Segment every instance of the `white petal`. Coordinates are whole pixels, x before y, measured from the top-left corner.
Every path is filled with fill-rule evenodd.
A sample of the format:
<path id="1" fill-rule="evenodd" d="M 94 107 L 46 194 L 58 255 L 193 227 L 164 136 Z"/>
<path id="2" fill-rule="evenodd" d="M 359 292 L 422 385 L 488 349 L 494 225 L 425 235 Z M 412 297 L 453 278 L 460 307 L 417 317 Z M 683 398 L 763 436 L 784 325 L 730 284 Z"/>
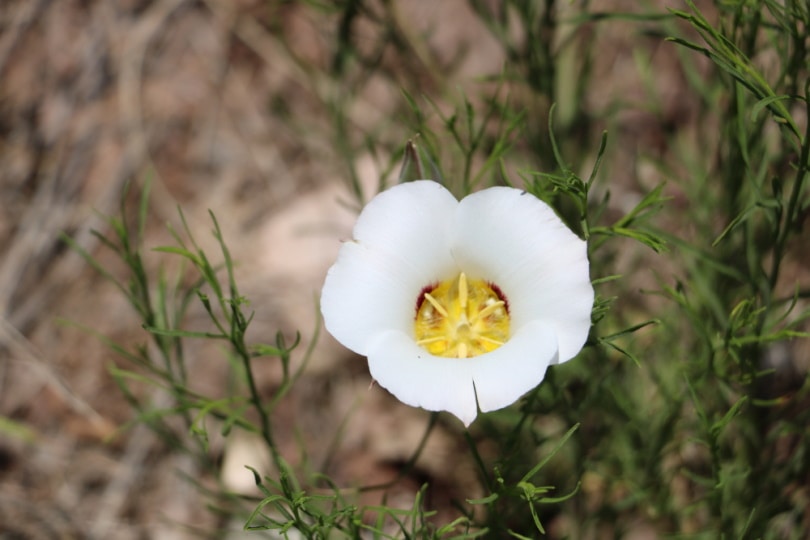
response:
<path id="1" fill-rule="evenodd" d="M 478 404 L 482 413 L 505 407 L 517 401 L 522 395 L 536 386 L 543 380 L 547 367 L 557 361 L 557 339 L 552 327 L 542 322 L 534 321 L 525 325 L 513 335 L 507 343 L 492 352 L 468 360 L 471 364 Z"/>
<path id="2" fill-rule="evenodd" d="M 447 247 L 447 231 L 458 203 L 454 197 L 438 183 L 430 181 L 418 181 L 396 186 L 376 196 L 361 212 L 354 230 L 354 241 L 343 243 L 336 262 L 327 274 L 321 297 L 321 309 L 327 330 L 343 345 L 360 354 L 365 354 L 369 339 L 383 330 L 394 329 L 412 333 L 417 297 L 424 287 L 455 275 L 458 271 Z"/>
<path id="3" fill-rule="evenodd" d="M 470 359 L 445 358 L 433 356 L 416 344 L 411 336 L 402 332 L 391 331 L 382 333 L 370 342 L 368 350 L 369 369 L 373 378 L 403 403 L 433 411 L 447 411 L 458 417 L 467 427 L 475 419 L 477 412 Z"/>
<path id="4" fill-rule="evenodd" d="M 448 231 L 459 203 L 451 193 L 435 181 L 422 180 L 397 185 L 377 195 L 363 209 L 354 228 L 353 235 L 355 241 L 373 250 L 388 254 L 399 259 L 400 263 L 418 275 L 424 286 L 450 277 L 457 271 L 449 252 L 447 243 Z"/>
<path id="5" fill-rule="evenodd" d="M 455 415 L 467 426 L 475 419 L 477 412 L 476 401 L 482 412 L 487 412 L 508 406 L 541 382 L 548 366 L 557 360 L 557 342 L 552 327 L 540 322 L 533 322 L 523 326 L 506 344 L 492 352 L 472 358 L 460 359 L 433 356 L 417 345 L 411 337 L 402 332 L 391 331 L 382 333 L 372 340 L 368 349 L 369 368 L 373 378 L 403 403 L 433 411 L 447 411 Z"/>
<path id="6" fill-rule="evenodd" d="M 586 244 L 565 226 L 550 207 L 532 195 L 513 188 L 495 187 L 473 194 L 462 200 L 458 207 L 450 241 L 451 249 L 457 264 L 469 274 L 491 281 L 501 289 L 508 299 L 514 331 L 531 321 L 543 321 L 552 327 L 559 343 L 559 362 L 567 361 L 578 353 L 587 337 L 594 294 L 590 280 Z"/>
<path id="7" fill-rule="evenodd" d="M 359 354 L 365 355 L 370 339 L 382 331 L 391 329 L 412 330 L 417 297 L 425 284 L 396 258 L 353 242 L 347 242 L 342 245 L 336 263 L 329 269 L 322 292 L 320 304 L 326 330 L 343 345 Z"/>

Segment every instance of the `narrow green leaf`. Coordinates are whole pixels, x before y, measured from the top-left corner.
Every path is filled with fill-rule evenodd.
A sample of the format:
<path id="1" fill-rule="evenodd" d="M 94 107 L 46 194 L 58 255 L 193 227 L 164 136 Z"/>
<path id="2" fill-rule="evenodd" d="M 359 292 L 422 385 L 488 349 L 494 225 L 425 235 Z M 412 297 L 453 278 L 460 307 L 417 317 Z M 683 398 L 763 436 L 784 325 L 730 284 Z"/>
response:
<path id="1" fill-rule="evenodd" d="M 199 267 L 202 263 L 198 256 L 188 250 L 184 248 L 172 246 L 160 246 L 158 247 L 152 248 L 152 251 L 159 252 L 174 254 L 179 255 L 186 258 Z"/>
<path id="2" fill-rule="evenodd" d="M 495 501 L 499 498 L 499 493 L 493 493 L 488 496 L 482 498 L 474 499 L 465 499 L 468 504 L 478 505 L 483 504 L 487 504 L 491 503 Z"/>
<path id="3" fill-rule="evenodd" d="M 151 333 L 172 337 L 191 338 L 227 339 L 230 337 L 225 334 L 220 334 L 208 332 L 202 332 L 190 331 L 175 329 L 160 328 L 143 325 L 143 328 Z"/>
<path id="4" fill-rule="evenodd" d="M 560 450 L 576 431 L 581 424 L 577 423 L 568 430 L 557 443 L 550 453 L 542 460 L 523 476 L 520 482 L 527 482 L 531 478 L 548 463 L 549 460 Z"/>

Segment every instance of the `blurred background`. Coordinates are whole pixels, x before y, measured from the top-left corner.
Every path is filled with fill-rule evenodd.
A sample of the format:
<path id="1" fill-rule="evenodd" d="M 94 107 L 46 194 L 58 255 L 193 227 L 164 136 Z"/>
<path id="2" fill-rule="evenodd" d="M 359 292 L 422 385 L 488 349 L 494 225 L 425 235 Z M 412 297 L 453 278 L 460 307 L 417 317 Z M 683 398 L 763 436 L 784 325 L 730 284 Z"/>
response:
<path id="1" fill-rule="evenodd" d="M 397 181 L 406 142 L 419 134 L 448 183 L 460 195 L 462 171 L 484 169 L 492 145 L 468 153 L 453 151 L 447 119 L 467 101 L 493 141 L 509 122 L 525 114 L 504 158 L 504 172 L 519 186 L 521 170 L 555 171 L 549 136 L 549 108 L 556 103 L 555 134 L 572 170 L 586 179 L 594 167 L 603 130 L 610 135 L 592 200 L 600 202 L 603 221 L 619 220 L 660 184 L 668 200 L 654 222 L 677 245 L 709 246 L 736 214 L 719 202 L 738 189 L 715 174 L 731 156 L 724 147 L 730 91 L 710 58 L 664 39 L 667 35 L 700 41 L 695 29 L 666 8 L 686 9 L 682 1 L 520 2 L 479 1 L 63 0 L 4 0 L 0 6 L 0 538 L 238 538 L 244 521 L 208 508 L 205 490 L 221 483 L 234 492 L 256 496 L 252 474 L 242 466 L 270 467 L 258 441 L 246 435 L 209 438 L 208 454 L 221 469 L 214 474 L 143 426 L 110 374 L 111 366 L 126 364 L 107 340 L 133 348 L 148 341 L 141 321 L 120 292 L 62 239 L 65 234 L 120 280 L 129 269 L 103 248 L 111 222 L 122 206 L 134 216 L 146 178 L 152 183 L 143 243 L 147 272 L 183 276 L 183 269 L 150 249 L 172 243 L 169 227 L 182 231 L 178 205 L 201 248 L 217 251 L 208 210 L 214 212 L 236 263 L 237 279 L 255 314 L 248 337 L 269 343 L 277 333 L 303 336 L 292 363 L 310 343 L 315 347 L 303 376 L 275 412 L 277 443 L 292 465 L 326 472 L 340 486 L 370 485 L 395 479 L 422 438 L 428 414 L 402 405 L 369 380 L 366 364 L 322 333 L 316 342 L 317 295 L 342 239 L 348 239 L 358 209 L 380 189 Z M 640 490 L 616 452 L 579 477 L 578 503 L 544 517 L 551 538 L 657 538 L 664 534 L 713 530 L 702 511 L 682 511 L 703 499 L 701 483 L 676 471 L 710 469 L 711 456 L 689 440 L 696 417 L 693 406 L 651 408 L 671 419 L 658 433 L 638 425 L 638 436 L 668 434 L 647 456 L 662 464 L 651 491 Z M 600 290 L 600 296 L 620 295 L 604 333 L 659 318 L 658 329 L 643 328 L 625 343 L 645 367 L 669 352 L 682 360 L 697 351 L 702 308 L 727 313 L 736 305 L 697 301 L 691 328 L 683 304 L 649 290 L 676 289 L 697 274 L 699 294 L 735 280 L 713 276 L 710 263 L 675 250 L 662 255 L 626 238 L 603 252 L 592 277 L 622 274 L 625 278 Z M 431 483 L 428 502 L 442 524 L 460 515 L 453 501 L 485 496 L 457 426 L 444 417 L 432 432 L 414 468 L 390 490 L 361 492 L 360 504 L 410 507 L 423 482 Z M 808 340 L 780 341 L 757 353 L 772 370 L 760 397 L 792 396 L 788 414 L 800 415 L 807 400 Z M 767 492 L 783 504 L 773 538 L 807 538 L 807 464 L 795 463 L 784 481 L 788 493 Z M 185 353 L 193 388 L 209 395 L 223 395 L 230 372 L 218 342 L 187 340 Z M 678 395 L 689 393 L 657 379 L 684 381 L 680 373 L 636 366 L 626 358 L 592 355 L 616 380 L 647 388 L 634 403 L 654 403 L 662 384 Z M 774 293 L 806 302 L 810 252 L 800 235 L 788 240 Z M 768 175 L 790 174 L 798 155 L 779 141 L 778 126 L 763 114 L 749 133 L 774 160 L 761 163 Z M 574 420 L 587 424 L 575 455 L 586 456 L 588 441 L 607 436 L 613 427 L 588 420 L 601 406 L 578 395 L 576 371 L 565 395 L 591 406 Z M 778 79 L 779 52 L 753 36 L 753 63 Z M 271 396 L 283 377 L 278 364 L 255 365 L 260 391 Z M 143 383 L 136 398 L 159 409 L 172 403 L 166 390 Z M 801 443 L 788 439 L 767 460 L 790 460 L 807 436 L 797 427 Z M 559 435 L 571 427 L 566 418 L 548 413 L 538 430 Z M 206 327 L 205 311 L 195 303 L 184 324 L 191 329 Z M 696 3 L 713 22 L 723 15 L 714 2 Z M 667 493 L 666 512 L 643 498 L 650 493 Z M 480 432 L 484 457 L 499 453 Z M 792 108 L 799 130 L 806 126 L 806 112 Z M 477 185 L 499 182 L 495 169 Z"/>

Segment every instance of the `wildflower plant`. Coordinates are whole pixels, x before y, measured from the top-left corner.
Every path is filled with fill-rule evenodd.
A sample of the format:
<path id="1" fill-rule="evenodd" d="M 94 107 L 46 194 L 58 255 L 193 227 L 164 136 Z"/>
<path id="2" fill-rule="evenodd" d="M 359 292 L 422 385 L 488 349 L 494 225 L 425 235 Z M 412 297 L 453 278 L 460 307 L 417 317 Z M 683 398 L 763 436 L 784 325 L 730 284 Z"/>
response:
<path id="1" fill-rule="evenodd" d="M 204 487 L 216 512 L 239 517 L 248 531 L 271 530 L 286 538 L 476 538 L 593 537 L 606 526 L 618 538 L 638 527 L 665 535 L 705 538 L 802 538 L 810 528 L 807 513 L 810 444 L 807 371 L 797 373 L 786 390 L 767 384 L 778 368 L 768 361 L 808 337 L 808 282 L 786 278 L 788 266 L 799 276 L 805 245 L 810 149 L 807 42 L 810 14 L 804 2 L 717 2 L 711 18 L 690 1 L 683 10 L 637 14 L 583 12 L 565 23 L 575 28 L 618 20 L 650 24 L 676 48 L 701 114 L 722 130 L 700 125 L 692 142 L 671 134 L 672 159 L 650 159 L 662 181 L 645 189 L 629 204 L 611 205 L 613 134 L 576 128 L 597 121 L 577 107 L 567 109 L 562 127 L 555 126 L 556 61 L 554 12 L 508 1 L 494 14 L 481 2 L 470 3 L 514 61 L 481 96 L 439 99 L 403 89 L 402 122 L 410 131 L 394 145 L 352 133 L 343 116 L 351 97 L 338 93 L 331 104 L 337 149 L 343 158 L 360 217 L 327 278 L 320 303 L 326 329 L 350 350 L 368 358 L 369 376 L 406 404 L 424 408 L 424 434 L 392 483 L 340 486 L 325 469 L 293 465 L 277 443 L 276 411 L 304 376 L 313 351 L 279 333 L 269 340 L 250 341 L 247 330 L 260 306 L 241 295 L 228 245 L 213 211 L 210 215 L 217 251 L 203 251 L 186 221 L 168 246 L 142 246 L 150 201 L 149 182 L 143 182 L 134 220 L 124 197 L 120 216 L 108 217 L 109 235 L 97 235 L 131 272 L 123 282 L 86 251 L 83 257 L 118 288 L 141 318 L 148 341 L 131 349 L 108 341 L 125 362 L 110 371 L 139 421 L 161 436 L 169 448 L 195 456 L 216 479 L 218 463 L 209 446 L 212 424 L 225 439 L 238 430 L 258 435 L 273 465 L 267 474 L 251 463 L 257 496 L 235 495 L 222 485 Z M 413 469 L 437 425 L 446 427 L 475 466 L 480 492 L 453 500 L 454 518 L 442 523 L 431 503 L 429 478 L 416 492 L 409 508 L 361 503 L 364 492 L 386 492 Z M 194 391 L 185 348 L 190 339 L 218 342 L 235 384 L 222 396 Z M 364 193 L 352 163 L 363 144 L 383 162 L 380 195 Z M 342 32 L 333 70 L 360 80 L 380 66 L 355 55 L 359 72 L 351 72 L 351 36 Z M 537 122 L 513 96 L 523 92 L 547 104 L 543 136 L 523 137 Z M 153 256 L 180 259 L 184 266 L 176 279 L 146 271 L 144 248 Z M 277 362 L 283 377 L 270 396 L 257 386 L 256 362 Z M 547 32 L 521 49 L 506 29 L 515 13 L 531 32 Z M 780 62 L 767 77 L 754 58 L 759 47 L 773 47 Z M 186 314 L 194 302 L 208 315 L 206 328 L 187 329 Z M 171 404 L 157 407 L 137 390 L 145 385 L 166 392 Z M 371 19 L 398 34 L 393 10 Z M 343 23 L 372 8 L 361 2 L 342 13 Z M 701 77 L 696 56 L 709 58 L 712 78 Z M 589 61 L 577 85 L 587 86 Z M 315 343 L 319 329 L 302 329 Z M 632 265 L 620 262 L 630 252 Z"/>

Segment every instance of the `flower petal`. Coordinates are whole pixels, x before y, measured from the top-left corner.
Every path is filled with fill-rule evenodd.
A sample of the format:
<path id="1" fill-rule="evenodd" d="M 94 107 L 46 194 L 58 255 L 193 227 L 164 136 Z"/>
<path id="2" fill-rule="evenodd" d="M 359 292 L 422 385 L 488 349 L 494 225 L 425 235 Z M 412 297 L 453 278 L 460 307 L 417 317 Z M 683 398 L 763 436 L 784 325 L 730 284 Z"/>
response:
<path id="1" fill-rule="evenodd" d="M 447 411 L 458 417 L 467 427 L 476 418 L 477 410 L 470 359 L 463 359 L 436 357 L 417 345 L 411 336 L 403 332 L 389 331 L 380 334 L 373 339 L 368 348 L 369 369 L 373 378 L 403 403 L 433 411 Z"/>
<path id="2" fill-rule="evenodd" d="M 505 407 L 515 402 L 524 394 L 539 384 L 543 379 L 548 366 L 557 362 L 557 339 L 553 328 L 544 322 L 532 321 L 522 327 L 501 347 L 489 353 L 467 360 L 471 365 L 478 404 L 482 413 Z"/>
<path id="3" fill-rule="evenodd" d="M 353 232 L 354 240 L 342 244 L 336 263 L 329 270 L 322 292 L 321 309 L 327 330 L 343 345 L 360 354 L 366 354 L 368 340 L 382 330 L 394 329 L 412 333 L 414 312 L 417 298 L 424 287 L 453 275 L 458 271 L 447 247 L 447 231 L 458 203 L 449 191 L 434 181 L 417 181 L 396 186 L 378 195 L 368 203 L 359 216 Z"/>
<path id="4" fill-rule="evenodd" d="M 353 237 L 356 242 L 369 248 L 394 257 L 423 281 L 423 286 L 452 276 L 457 270 L 448 249 L 447 239 L 448 231 L 459 203 L 451 193 L 439 183 L 427 180 L 421 180 L 397 185 L 377 195 L 363 209 L 354 228 Z"/>
<path id="5" fill-rule="evenodd" d="M 503 346 L 493 352 L 472 358 L 458 359 L 433 356 L 417 345 L 408 334 L 394 331 L 382 332 L 371 341 L 368 350 L 369 369 L 373 378 L 403 403 L 433 411 L 447 411 L 456 416 L 467 426 L 476 418 L 478 406 L 484 412 L 500 409 L 513 403 L 541 382 L 548 366 L 557 360 L 557 341 L 552 328 L 541 322 L 531 322 L 523 327 Z"/>
<path id="6" fill-rule="evenodd" d="M 517 331 L 523 325 L 535 320 L 544 321 L 554 329 L 559 345 L 559 362 L 567 361 L 578 353 L 587 338 L 594 295 L 590 280 L 586 243 L 569 230 L 549 206 L 532 195 L 514 188 L 495 187 L 467 196 L 459 205 L 449 241 L 453 255 L 458 265 L 470 274 L 491 281 L 501 289 L 509 302 L 513 328 Z"/>
<path id="7" fill-rule="evenodd" d="M 372 337 L 384 330 L 393 329 L 405 330 L 413 327 L 416 299 L 424 284 L 421 279 L 404 267 L 398 259 L 353 242 L 347 242 L 342 245 L 335 263 L 328 271 L 322 292 L 320 304 L 326 330 L 343 345 L 359 354 L 366 355 L 368 344 Z"/>

